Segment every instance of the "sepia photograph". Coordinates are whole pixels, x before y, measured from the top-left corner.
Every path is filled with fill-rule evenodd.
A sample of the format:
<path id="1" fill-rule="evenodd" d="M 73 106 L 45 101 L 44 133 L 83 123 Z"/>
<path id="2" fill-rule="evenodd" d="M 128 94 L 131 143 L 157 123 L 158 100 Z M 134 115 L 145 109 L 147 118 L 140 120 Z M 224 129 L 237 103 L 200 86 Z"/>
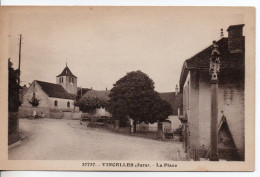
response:
<path id="1" fill-rule="evenodd" d="M 255 9 L 251 7 L 123 7 L 82 6 L 84 7 L 0 7 L 0 33 L 3 38 L 0 62 L 1 72 L 1 111 L 1 169 L 48 170 L 141 171 L 254 171 L 254 115 Z"/>

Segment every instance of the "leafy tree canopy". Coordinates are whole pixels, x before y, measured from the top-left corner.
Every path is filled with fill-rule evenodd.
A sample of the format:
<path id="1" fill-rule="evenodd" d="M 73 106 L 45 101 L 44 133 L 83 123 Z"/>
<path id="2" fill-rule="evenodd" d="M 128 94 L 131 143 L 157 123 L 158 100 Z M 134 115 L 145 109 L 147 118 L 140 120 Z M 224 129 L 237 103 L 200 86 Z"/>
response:
<path id="1" fill-rule="evenodd" d="M 106 103 L 106 100 L 102 98 L 96 97 L 84 97 L 79 100 L 75 102 L 75 106 L 79 106 L 80 110 L 83 112 L 87 112 L 89 113 L 94 111 L 95 109 L 100 108 L 104 108 Z"/>
<path id="2" fill-rule="evenodd" d="M 40 100 L 35 97 L 35 93 L 30 101 L 29 99 L 28 101 L 33 107 L 37 107 L 39 104 Z"/>
<path id="3" fill-rule="evenodd" d="M 134 124 L 139 123 L 137 122 L 153 123 L 157 121 L 162 121 L 168 118 L 168 116 L 172 113 L 172 109 L 169 103 L 161 99 L 159 95 L 154 89 L 154 82 L 150 79 L 148 75 L 140 71 L 132 71 L 134 72 L 127 73 L 127 75 L 118 80 L 114 85 L 109 95 L 110 99 L 107 104 L 106 108 L 115 118 L 120 119 L 124 117 L 129 116 L 134 122 Z"/>

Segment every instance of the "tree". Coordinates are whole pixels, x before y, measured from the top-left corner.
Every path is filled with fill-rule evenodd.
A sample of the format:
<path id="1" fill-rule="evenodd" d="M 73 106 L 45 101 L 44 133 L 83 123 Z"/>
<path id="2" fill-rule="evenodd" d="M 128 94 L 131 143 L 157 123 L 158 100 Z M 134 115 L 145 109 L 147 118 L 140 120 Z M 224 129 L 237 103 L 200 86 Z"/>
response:
<path id="1" fill-rule="evenodd" d="M 13 67 L 13 63 L 11 61 L 9 57 L 8 62 L 8 80 L 9 78 L 8 87 L 8 107 L 9 111 L 13 112 L 17 112 L 20 104 L 19 99 L 19 87 L 18 82 L 19 72 L 17 68 L 16 71 Z"/>
<path id="2" fill-rule="evenodd" d="M 8 62 L 8 136 L 8 144 L 12 143 L 13 140 L 12 139 L 13 136 L 9 136 L 12 134 L 17 134 L 18 124 L 18 109 L 20 104 L 19 99 L 19 86 L 18 82 L 19 72 L 16 68 L 16 71 L 13 67 L 13 64 L 9 57 Z M 17 136 L 18 138 L 20 137 L 18 136 Z"/>
<path id="3" fill-rule="evenodd" d="M 82 112 L 86 112 L 91 113 L 95 111 L 95 109 L 100 108 L 104 108 L 106 103 L 106 100 L 102 98 L 96 97 L 83 97 L 83 98 L 75 102 L 75 106 L 79 106 L 79 107 Z"/>
<path id="4" fill-rule="evenodd" d="M 40 100 L 35 97 L 35 94 L 33 94 L 33 96 L 31 100 L 28 100 L 28 101 L 33 107 L 37 107 L 39 104 Z"/>
<path id="5" fill-rule="evenodd" d="M 142 122 L 149 123 L 153 123 L 157 121 L 162 121 L 168 118 L 168 117 L 172 112 L 171 105 L 167 102 L 162 100 L 159 95 L 154 89 L 154 82 L 150 79 L 148 75 L 140 71 L 132 71 L 134 72 L 127 73 L 127 75 L 118 80 L 114 85 L 109 95 L 109 100 L 106 107 L 108 111 L 112 114 L 115 119 L 121 120 L 128 116 L 133 120 L 134 128 L 134 132 L 136 132 L 136 124 Z"/>

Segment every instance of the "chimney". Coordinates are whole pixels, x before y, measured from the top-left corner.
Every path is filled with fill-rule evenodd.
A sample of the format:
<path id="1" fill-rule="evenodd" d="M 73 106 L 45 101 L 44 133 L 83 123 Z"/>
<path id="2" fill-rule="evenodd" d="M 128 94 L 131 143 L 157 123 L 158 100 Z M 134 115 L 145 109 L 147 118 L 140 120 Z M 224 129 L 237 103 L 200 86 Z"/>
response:
<path id="1" fill-rule="evenodd" d="M 178 85 L 176 83 L 175 91 L 175 95 L 178 95 Z"/>
<path id="2" fill-rule="evenodd" d="M 244 41 L 243 30 L 244 24 L 241 24 L 237 25 L 233 25 L 229 26 L 227 30 L 228 32 L 228 49 L 230 53 L 240 53 L 244 51 Z"/>

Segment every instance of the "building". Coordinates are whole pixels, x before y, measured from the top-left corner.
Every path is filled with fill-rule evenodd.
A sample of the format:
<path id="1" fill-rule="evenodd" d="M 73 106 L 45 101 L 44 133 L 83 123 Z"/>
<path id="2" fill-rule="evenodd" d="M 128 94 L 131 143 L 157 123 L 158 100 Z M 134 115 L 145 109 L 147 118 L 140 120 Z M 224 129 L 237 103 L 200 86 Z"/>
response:
<path id="1" fill-rule="evenodd" d="M 178 87 L 176 84 L 175 92 L 169 92 L 159 93 L 161 99 L 166 101 L 171 105 L 172 109 L 172 113 L 169 117 L 168 115 L 168 120 L 171 121 L 171 126 L 172 130 L 176 130 L 181 124 L 180 120 L 178 118 L 178 109 L 182 103 L 182 95 L 179 91 Z"/>
<path id="2" fill-rule="evenodd" d="M 245 143 L 244 134 L 244 123 L 245 119 L 244 112 L 245 111 L 244 104 L 245 64 L 245 39 L 243 35 L 243 24 L 239 25 L 233 25 L 228 27 L 228 37 L 223 37 L 219 40 L 217 42 L 220 54 L 220 72 L 218 75 L 219 82 L 218 97 L 218 121 L 219 125 L 218 138 L 218 144 L 219 158 L 230 160 L 244 160 L 244 154 Z M 183 122 L 184 142 L 185 152 L 187 152 L 187 158 L 196 160 L 202 157 L 207 157 L 208 152 L 210 145 L 210 126 L 211 114 L 210 110 L 211 100 L 211 86 L 210 81 L 211 77 L 209 73 L 210 59 L 212 49 L 212 45 L 209 46 L 184 62 L 180 78 L 180 91 L 183 95 L 183 106 L 181 106 L 179 118 Z"/>
<path id="3" fill-rule="evenodd" d="M 61 118 L 65 116 L 66 112 L 73 112 L 77 110 L 74 105 L 74 101 L 76 97 L 77 91 L 77 78 L 70 70 L 67 66 L 64 69 L 61 74 L 56 77 L 56 84 L 52 83 L 35 80 L 32 83 L 29 87 L 27 91 L 23 96 L 23 100 L 22 104 L 19 109 L 19 113 L 20 117 L 28 117 L 32 116 L 34 109 L 39 115 L 44 112 L 45 117 Z M 28 101 L 34 98 L 39 99 L 39 104 L 37 107 L 33 107 Z"/>

